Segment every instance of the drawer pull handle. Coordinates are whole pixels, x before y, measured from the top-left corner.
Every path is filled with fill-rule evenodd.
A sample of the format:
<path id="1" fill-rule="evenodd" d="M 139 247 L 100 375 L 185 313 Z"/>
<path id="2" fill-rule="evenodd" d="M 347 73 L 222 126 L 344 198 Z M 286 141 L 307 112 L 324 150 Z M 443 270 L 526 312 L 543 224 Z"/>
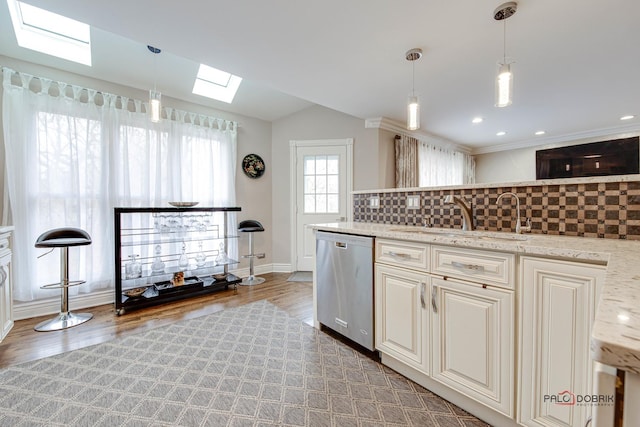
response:
<path id="1" fill-rule="evenodd" d="M 437 296 L 437 287 L 433 285 L 432 290 L 431 300 L 433 311 L 436 315 L 438 313 L 438 309 L 436 300 Z"/>
<path id="2" fill-rule="evenodd" d="M 400 258 L 398 259 L 408 260 L 412 259 L 411 255 L 403 253 L 391 252 L 389 252 L 388 255 L 394 258 Z"/>
<path id="3" fill-rule="evenodd" d="M 452 261 L 451 264 L 452 267 L 460 269 L 468 270 L 476 272 L 484 272 L 485 269 L 483 265 L 466 264 L 454 261 Z"/>
<path id="4" fill-rule="evenodd" d="M 425 282 L 421 282 L 421 291 L 420 295 L 421 305 L 424 310 L 426 307 L 425 298 L 426 284 Z"/>

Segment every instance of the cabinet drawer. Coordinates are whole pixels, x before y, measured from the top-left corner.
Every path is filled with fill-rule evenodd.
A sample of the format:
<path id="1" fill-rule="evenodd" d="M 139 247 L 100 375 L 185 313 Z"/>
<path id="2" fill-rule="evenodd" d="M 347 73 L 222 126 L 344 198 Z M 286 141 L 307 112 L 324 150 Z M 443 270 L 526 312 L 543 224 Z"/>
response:
<path id="1" fill-rule="evenodd" d="M 421 243 L 392 240 L 376 239 L 376 262 L 379 262 L 404 268 L 409 268 L 427 271 L 429 266 L 429 246 Z"/>
<path id="2" fill-rule="evenodd" d="M 480 250 L 439 246 L 432 246 L 432 273 L 444 276 L 459 278 L 489 285 L 493 285 L 508 288 L 514 288 L 515 266 L 515 254 Z"/>

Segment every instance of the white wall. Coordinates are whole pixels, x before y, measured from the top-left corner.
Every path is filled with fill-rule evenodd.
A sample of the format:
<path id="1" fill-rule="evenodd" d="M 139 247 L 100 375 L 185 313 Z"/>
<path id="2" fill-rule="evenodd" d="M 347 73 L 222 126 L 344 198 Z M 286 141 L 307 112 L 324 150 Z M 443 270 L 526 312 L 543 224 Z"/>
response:
<path id="1" fill-rule="evenodd" d="M 521 181 L 533 181 L 536 179 L 535 160 L 535 152 L 537 148 L 531 147 L 517 150 L 510 150 L 478 155 L 475 156 L 476 164 L 476 183 L 482 183 Z"/>

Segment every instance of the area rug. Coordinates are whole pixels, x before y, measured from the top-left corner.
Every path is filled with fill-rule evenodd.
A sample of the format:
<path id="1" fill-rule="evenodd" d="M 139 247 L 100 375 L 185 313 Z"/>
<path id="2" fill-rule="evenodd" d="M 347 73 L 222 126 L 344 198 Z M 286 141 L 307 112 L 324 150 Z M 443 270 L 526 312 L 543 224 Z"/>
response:
<path id="1" fill-rule="evenodd" d="M 297 271 L 292 274 L 291 274 L 287 280 L 289 282 L 312 282 L 313 280 L 312 272 L 304 271 Z"/>
<path id="2" fill-rule="evenodd" d="M 265 300 L 239 307 L 51 357 L 10 367 L 0 371 L 0 426 L 326 426 L 485 426 L 481 422 L 451 404 L 323 333 L 293 318 Z"/>

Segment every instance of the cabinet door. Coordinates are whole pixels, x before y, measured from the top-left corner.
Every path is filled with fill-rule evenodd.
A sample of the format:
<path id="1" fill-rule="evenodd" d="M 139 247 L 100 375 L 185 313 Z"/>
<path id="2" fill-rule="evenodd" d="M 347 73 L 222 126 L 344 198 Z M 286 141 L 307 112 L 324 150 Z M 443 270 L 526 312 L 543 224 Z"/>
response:
<path id="1" fill-rule="evenodd" d="M 8 257 L 4 257 L 0 267 L 0 341 L 7 335 L 13 326 L 12 303 L 12 293 L 10 276 L 10 262 L 8 262 Z"/>
<path id="2" fill-rule="evenodd" d="M 603 281 L 605 272 L 603 267 L 560 261 L 522 257 L 521 262 L 520 301 L 520 366 L 519 421 L 526 426 L 584 426 L 591 411 L 590 405 L 577 405 L 577 396 L 592 394 L 592 377 L 593 365 L 590 355 L 590 338 L 599 289 Z"/>
<path id="3" fill-rule="evenodd" d="M 515 352 L 514 329 L 514 292 L 433 277 L 432 282 L 432 377 L 437 380 L 466 395 L 511 417 L 514 411 L 514 366 Z"/>
<path id="4" fill-rule="evenodd" d="M 376 264 L 375 295 L 375 301 L 376 311 L 375 315 L 376 345 L 377 349 L 422 371 L 428 374 L 428 359 L 427 355 L 428 335 L 428 312 L 427 297 L 429 278 L 426 274 L 379 264 Z"/>

